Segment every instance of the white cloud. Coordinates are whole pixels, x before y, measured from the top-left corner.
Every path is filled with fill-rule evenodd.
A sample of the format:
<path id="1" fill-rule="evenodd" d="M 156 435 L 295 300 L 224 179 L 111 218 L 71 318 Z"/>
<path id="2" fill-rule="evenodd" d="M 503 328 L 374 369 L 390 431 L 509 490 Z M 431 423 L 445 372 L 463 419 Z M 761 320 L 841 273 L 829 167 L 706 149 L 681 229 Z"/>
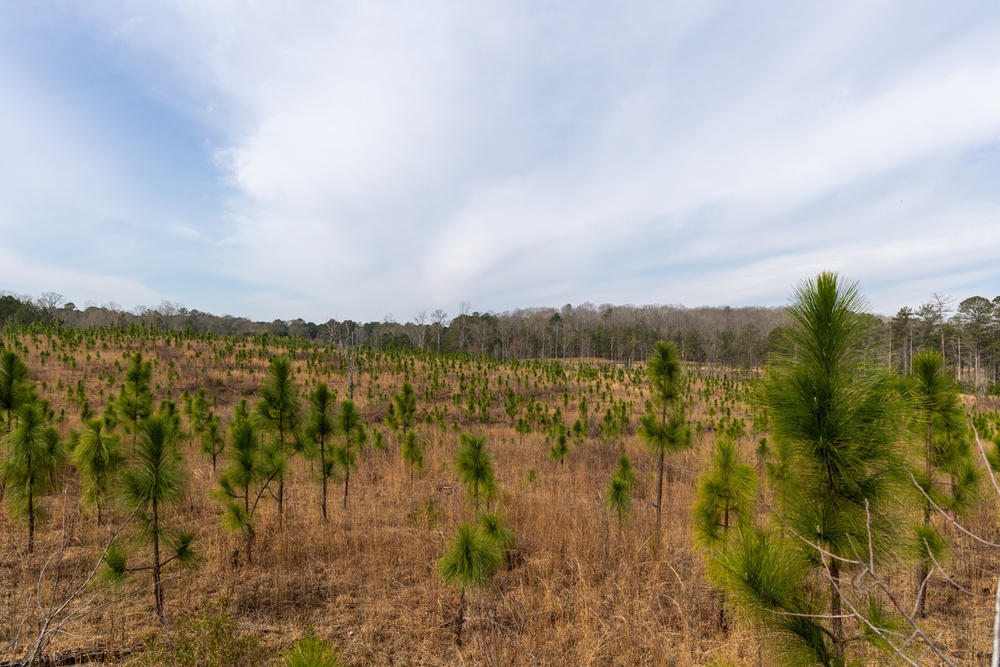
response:
<path id="1" fill-rule="evenodd" d="M 948 72 L 935 78 L 924 76 L 915 81 L 904 81 L 874 98 L 844 110 L 821 125 L 797 136 L 787 136 L 742 146 L 732 170 L 722 174 L 725 189 L 734 196 L 756 199 L 805 200 L 851 183 L 911 164 L 940 157 L 949 157 L 982 143 L 1000 141 L 1000 66 L 999 62 L 994 65 Z"/>
<path id="2" fill-rule="evenodd" d="M 899 2 L 857 2 L 825 7 L 787 3 L 768 12 L 731 3 L 580 5 L 422 3 L 176 2 L 99 2 L 76 9 L 113 47 L 134 60 L 133 80 L 182 115 L 214 128 L 223 145 L 213 147 L 219 170 L 235 194 L 228 199 L 226 221 L 235 230 L 222 241 L 193 221 L 167 220 L 175 237 L 211 248 L 213 269 L 247 283 L 247 304 L 266 312 L 293 305 L 306 316 L 379 317 L 473 300 L 482 308 L 589 300 L 712 303 L 772 299 L 808 272 L 829 267 L 876 280 L 927 260 L 927 249 L 945 250 L 935 225 L 946 224 L 964 240 L 996 212 L 988 206 L 971 213 L 956 193 L 954 169 L 965 153 L 1000 142 L 1000 48 L 995 44 L 996 11 L 979 17 L 916 9 Z M 37 184 L 54 164 L 96 203 L 121 200 L 113 185 L 72 178 L 92 150 L 73 144 L 83 132 L 69 129 L 65 138 L 46 145 L 70 147 L 64 173 L 56 155 L 40 156 Z M 992 245 L 962 243 L 951 250 L 981 257 Z M 40 122 L 35 135 L 47 127 L 75 128 L 71 118 Z M 116 172 L 112 165 L 92 171 L 96 180 Z"/>
<path id="3" fill-rule="evenodd" d="M 19 293 L 36 295 L 48 291 L 60 293 L 78 305 L 88 301 L 104 303 L 113 301 L 126 304 L 159 303 L 164 297 L 146 287 L 137 281 L 111 274 L 97 271 L 82 271 L 49 264 L 41 264 L 34 258 L 28 259 L 0 246 L 0 283 L 8 290 Z"/>

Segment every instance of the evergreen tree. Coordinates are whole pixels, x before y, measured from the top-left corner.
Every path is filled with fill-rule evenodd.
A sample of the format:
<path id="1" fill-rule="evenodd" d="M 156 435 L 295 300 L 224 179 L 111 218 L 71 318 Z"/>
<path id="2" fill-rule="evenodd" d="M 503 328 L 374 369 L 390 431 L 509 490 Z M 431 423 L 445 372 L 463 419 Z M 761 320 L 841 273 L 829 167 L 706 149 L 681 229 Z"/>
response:
<path id="1" fill-rule="evenodd" d="M 532 432 L 532 427 L 530 422 L 524 418 L 518 418 L 515 424 L 514 428 L 519 437 L 519 444 L 523 444 L 523 436 Z"/>
<path id="2" fill-rule="evenodd" d="M 515 536 L 512 530 L 502 517 L 500 513 L 496 512 L 486 512 L 480 515 L 477 524 L 478 529 L 487 537 L 495 542 L 500 549 L 502 553 L 506 554 L 515 545 Z"/>
<path id="3" fill-rule="evenodd" d="M 715 440 L 713 457 L 710 466 L 699 479 L 697 499 L 694 509 L 696 535 L 700 543 L 709 548 L 720 546 L 726 541 L 731 528 L 735 527 L 737 521 L 745 523 L 751 519 L 756 490 L 754 467 L 741 461 L 735 442 L 723 436 Z"/>
<path id="4" fill-rule="evenodd" d="M 623 522 L 624 517 L 628 515 L 632 505 L 631 495 L 632 487 L 624 480 L 620 477 L 614 476 L 610 481 L 606 492 L 606 496 L 605 500 L 609 508 L 616 512 L 620 528 Z"/>
<path id="5" fill-rule="evenodd" d="M 152 550 L 152 562 L 150 566 L 128 567 L 125 552 L 117 546 L 108 550 L 104 556 L 110 578 L 120 578 L 133 571 L 149 569 L 152 573 L 155 610 L 161 623 L 166 623 L 162 582 L 162 569 L 175 560 L 190 567 L 197 562 L 197 556 L 191 547 L 194 537 L 192 532 L 169 530 L 164 517 L 167 507 L 183 499 L 185 483 L 181 454 L 178 447 L 180 434 L 170 416 L 156 415 L 144 419 L 139 425 L 132 464 L 123 475 L 123 494 L 126 505 L 136 510 L 144 524 L 142 537 L 148 541 Z M 171 555 L 163 559 L 163 547 L 169 547 Z"/>
<path id="6" fill-rule="evenodd" d="M 691 446 L 691 430 L 685 419 L 683 400 L 683 376 L 677 348 L 672 342 L 658 341 L 647 363 L 647 372 L 652 399 L 649 410 L 640 420 L 639 433 L 644 443 L 658 458 L 658 486 L 656 508 L 656 539 L 659 540 L 661 521 L 665 455 L 683 450 Z"/>
<path id="7" fill-rule="evenodd" d="M 621 529 L 624 519 L 629 514 L 632 503 L 632 493 L 637 481 L 628 456 L 623 454 L 619 458 L 616 470 L 606 490 L 605 502 L 609 508 L 615 511 L 618 517 L 619 529 Z"/>
<path id="8" fill-rule="evenodd" d="M 343 501 L 343 505 L 346 509 L 348 498 L 350 474 L 357 467 L 356 456 L 356 451 L 361 445 L 364 440 L 364 427 L 360 413 L 351 399 L 345 399 L 341 404 L 335 416 L 336 431 L 344 437 L 344 444 L 335 450 L 336 463 L 345 473 L 345 483 Z"/>
<path id="9" fill-rule="evenodd" d="M 618 459 L 616 471 L 614 477 L 621 479 L 630 490 L 634 488 L 637 483 L 637 479 L 629 457 L 625 454 L 621 454 Z"/>
<path id="10" fill-rule="evenodd" d="M 250 419 L 250 411 L 247 399 L 242 397 L 239 402 L 234 407 L 233 411 L 232 422 L 244 421 Z"/>
<path id="11" fill-rule="evenodd" d="M 784 667 L 845 666 L 843 659 L 837 657 L 829 646 L 828 630 L 823 623 L 823 610 L 807 594 L 805 584 L 815 563 L 799 549 L 790 548 L 789 541 L 765 529 L 748 526 L 737 530 L 737 537 L 731 542 L 731 547 L 710 562 L 710 574 L 713 581 L 723 589 L 728 599 L 749 619 L 764 628 L 764 636 L 778 653 L 774 662 Z"/>
<path id="12" fill-rule="evenodd" d="M 97 524 L 102 525 L 102 501 L 110 491 L 113 483 L 125 460 L 120 444 L 120 439 L 103 419 L 91 419 L 75 437 L 71 454 L 71 460 L 83 478 L 85 489 L 82 499 L 83 504 L 95 504 L 97 511 Z"/>
<path id="13" fill-rule="evenodd" d="M 29 380 L 28 368 L 13 350 L 4 350 L 0 356 L 0 410 L 4 415 L 5 432 L 10 433 L 13 429 L 15 415 L 20 407 L 34 400 L 34 393 Z"/>
<path id="14" fill-rule="evenodd" d="M 946 369 L 944 359 L 937 350 L 924 350 L 913 356 L 911 376 L 907 384 L 908 396 L 914 409 L 913 429 L 921 443 L 921 464 L 914 476 L 922 492 L 919 499 L 923 509 L 923 521 L 916 531 L 917 545 L 920 558 L 918 569 L 918 593 L 916 611 L 918 616 L 924 617 L 927 585 L 932 563 L 943 558 L 946 543 L 944 537 L 934 526 L 932 520 L 932 502 L 960 513 L 967 509 L 967 501 L 975 495 L 975 485 L 978 479 L 972 455 L 964 411 L 956 382 Z M 941 475 L 949 475 L 950 479 L 941 480 Z"/>
<path id="15" fill-rule="evenodd" d="M 152 363 L 143 359 L 141 352 L 136 352 L 130 359 L 128 366 L 125 371 L 125 381 L 122 386 L 116 406 L 120 418 L 128 432 L 132 434 L 132 447 L 134 450 L 138 436 L 140 422 L 152 413 L 152 393 L 150 386 L 152 375 Z"/>
<path id="16" fill-rule="evenodd" d="M 56 473 L 63 458 L 58 434 L 50 424 L 46 410 L 40 403 L 32 402 L 20 406 L 15 415 L 16 425 L 13 431 L 6 436 L 6 446 L 3 459 L 0 463 L 0 477 L 11 497 L 11 510 L 26 515 L 28 522 L 27 553 L 33 553 L 36 522 L 43 514 L 38 502 L 39 497 L 54 489 L 57 482 Z"/>
<path id="17" fill-rule="evenodd" d="M 478 513 L 481 499 L 494 497 L 497 490 L 495 475 L 491 454 L 486 449 L 486 436 L 463 433 L 460 436 L 459 448 L 456 454 L 455 469 L 462 483 L 466 485 Z"/>
<path id="18" fill-rule="evenodd" d="M 307 635 L 293 644 L 283 655 L 283 661 L 284 667 L 342 667 L 344 664 L 339 657 L 339 650 L 331 643 L 318 637 L 311 629 Z"/>
<path id="19" fill-rule="evenodd" d="M 318 452 L 320 463 L 321 491 L 321 503 L 323 520 L 327 520 L 327 484 L 334 471 L 335 460 L 327 453 L 327 442 L 336 432 L 335 413 L 336 394 L 331 392 L 326 383 L 320 383 L 309 397 L 310 407 L 307 429 L 307 434 L 318 446 Z"/>
<path id="20" fill-rule="evenodd" d="M 161 401 L 157 411 L 157 415 L 165 420 L 172 431 L 176 434 L 178 438 L 182 438 L 186 435 L 183 431 L 182 426 L 182 417 L 180 411 L 178 411 L 176 403 L 168 398 Z"/>
<path id="21" fill-rule="evenodd" d="M 298 400 L 298 389 L 294 383 L 292 364 L 287 357 L 279 356 L 272 359 L 268 372 L 268 379 L 261 388 L 261 398 L 256 407 L 256 415 L 262 426 L 274 436 L 275 457 L 280 458 L 287 456 L 288 444 L 298 428 L 300 408 Z M 278 489 L 277 498 L 279 518 L 283 516 L 284 485 L 285 477 L 284 471 L 277 474 Z"/>
<path id="22" fill-rule="evenodd" d="M 774 637 L 786 638 L 785 647 L 800 657 L 795 663 L 843 667 L 847 662 L 843 596 L 850 589 L 844 569 L 856 561 L 883 563 L 896 554 L 901 490 L 899 420 L 893 382 L 882 369 L 865 362 L 864 347 L 871 322 L 855 283 L 845 283 L 835 274 L 825 273 L 800 285 L 787 311 L 792 325 L 785 331 L 784 350 L 768 368 L 760 396 L 771 418 L 776 454 L 784 474 L 774 480 L 781 511 L 778 523 L 785 536 L 750 530 L 741 531 L 740 540 L 720 558 L 716 571 L 722 584 L 747 611 L 758 616 Z M 828 577 L 827 595 L 813 585 L 809 595 L 805 594 L 807 574 L 816 567 Z M 852 608 L 879 608 L 880 601 L 872 590 L 864 603 L 852 604 Z"/>
<path id="23" fill-rule="evenodd" d="M 549 450 L 549 458 L 559 463 L 560 467 L 564 464 L 564 460 L 569 454 L 568 437 L 566 430 L 565 425 L 560 422 L 555 429 L 554 437 L 554 441 Z"/>
<path id="24" fill-rule="evenodd" d="M 214 476 L 217 466 L 217 460 L 220 454 L 224 451 L 225 445 L 225 435 L 219 421 L 215 416 L 209 415 L 209 417 L 200 428 L 200 449 L 203 454 L 211 457 Z"/>
<path id="25" fill-rule="evenodd" d="M 722 435 L 714 442 L 714 455 L 709 468 L 702 474 L 698 484 L 697 499 L 694 510 L 696 540 L 714 557 L 727 549 L 732 529 L 738 525 L 749 526 L 751 522 L 756 490 L 754 467 L 741 461 L 736 443 Z M 728 631 L 725 610 L 725 595 L 720 606 L 718 620 L 724 632 Z"/>
<path id="26" fill-rule="evenodd" d="M 258 505 L 278 471 L 262 443 L 256 426 L 249 420 L 233 421 L 230 436 L 230 446 L 226 452 L 227 467 L 220 477 L 218 495 L 226 504 L 226 510 L 222 520 L 224 529 L 242 533 L 244 537 L 247 563 L 252 564 L 253 545 L 255 535 L 254 530 Z"/>
<path id="27" fill-rule="evenodd" d="M 394 395 L 393 401 L 395 416 L 403 437 L 405 439 L 408 432 L 414 425 L 416 417 L 416 394 L 412 385 L 410 382 L 404 382 L 401 391 Z"/>
<path id="28" fill-rule="evenodd" d="M 214 419 L 207 396 L 207 392 L 205 388 L 200 388 L 193 398 L 189 399 L 189 405 L 185 404 L 185 410 L 188 414 L 190 431 L 192 438 L 200 441 L 203 446 L 205 443 L 203 436 L 209 425 Z M 213 473 L 215 470 L 215 458 L 218 454 L 218 451 L 213 457 Z M 202 450 L 211 455 L 211 448 L 208 450 Z M 218 424 L 215 429 L 218 430 Z"/>
<path id="29" fill-rule="evenodd" d="M 414 472 L 424 470 L 424 457 L 423 448 L 418 439 L 416 432 L 410 431 L 405 437 L 401 456 L 410 469 L 411 483 L 413 480 Z"/>
<path id="30" fill-rule="evenodd" d="M 455 537 L 446 544 L 445 554 L 438 563 L 438 575 L 447 582 L 458 584 L 461 591 L 458 615 L 456 623 L 456 643 L 460 645 L 462 641 L 462 631 L 465 615 L 466 588 L 483 586 L 490 581 L 502 563 L 503 555 L 501 547 L 497 540 L 490 537 L 479 527 L 465 523 L 460 526 Z"/>

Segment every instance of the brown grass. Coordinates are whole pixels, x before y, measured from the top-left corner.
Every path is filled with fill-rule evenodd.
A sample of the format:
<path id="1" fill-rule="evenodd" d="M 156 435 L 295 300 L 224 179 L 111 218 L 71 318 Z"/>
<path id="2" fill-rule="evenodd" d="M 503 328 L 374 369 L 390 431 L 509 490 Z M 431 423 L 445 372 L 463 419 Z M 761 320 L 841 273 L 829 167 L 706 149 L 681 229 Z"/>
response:
<path id="1" fill-rule="evenodd" d="M 418 425 L 428 471 L 413 479 L 398 455 L 398 438 L 388 434 L 389 452 L 366 450 L 352 479 L 348 507 L 340 507 L 341 486 L 330 483 L 330 520 L 322 522 L 312 463 L 296 459 L 286 489 L 284 525 L 279 529 L 273 502 L 262 508 L 253 566 L 232 557 L 242 542 L 219 528 L 220 504 L 208 496 L 215 483 L 210 460 L 186 444 L 189 494 L 169 520 L 196 529 L 203 562 L 195 571 L 170 570 L 166 588 L 166 614 L 177 619 L 225 596 L 243 628 L 260 634 L 274 647 L 285 647 L 311 627 L 341 648 L 345 658 L 355 665 L 648 665 L 681 667 L 712 664 L 757 665 L 759 638 L 754 629 L 737 625 L 724 635 L 717 624 L 719 599 L 706 580 L 702 558 L 692 545 L 690 518 L 697 473 L 707 455 L 712 434 L 706 432 L 693 450 L 671 458 L 661 540 L 654 540 L 655 464 L 632 433 L 612 445 L 593 437 L 574 449 L 562 468 L 547 458 L 548 445 L 537 432 L 520 439 L 507 422 L 500 399 L 500 375 L 514 376 L 501 366 L 491 371 L 491 424 L 473 422 L 450 398 L 458 391 L 458 373 L 474 373 L 474 362 L 446 372 L 431 404 L 423 396 L 430 372 L 422 359 L 409 374 L 417 389 L 419 412 L 448 411 L 445 430 L 430 422 Z M 502 492 L 499 503 L 518 539 L 508 564 L 487 588 L 471 591 L 464 645 L 457 647 L 453 630 L 459 592 L 435 577 L 436 564 L 457 524 L 472 519 L 472 509 L 450 468 L 459 435 L 450 424 L 457 419 L 465 429 L 487 434 Z M 66 538 L 60 581 L 72 580 L 74 563 L 85 569 L 97 559 L 113 528 L 95 525 L 93 510 L 78 510 L 79 482 L 70 469 L 61 493 L 44 500 L 50 516 L 40 531 L 34 556 L 23 554 L 24 526 L 1 513 L 0 525 L 0 648 L 7 643 L 23 617 L 36 619 L 33 598 L 40 569 Z M 928 600 L 928 628 L 964 664 L 977 664 L 988 651 L 997 550 L 958 539 L 950 574 L 959 584 L 985 597 L 972 597 L 935 578 Z M 268 364 L 252 344 L 253 358 L 236 362 L 223 343 L 187 342 L 168 346 L 161 340 L 143 345 L 145 357 L 157 360 L 153 383 L 157 400 L 204 386 L 218 403 L 215 412 L 227 419 L 241 396 L 253 401 Z M 136 341 L 100 342 L 51 353 L 42 366 L 39 351 L 53 349 L 53 340 L 24 338 L 31 376 L 57 413 L 64 409 L 63 433 L 79 425 L 78 408 L 66 392 L 82 380 L 93 409 L 99 413 L 122 384 L 115 364 L 136 349 Z M 68 628 L 52 647 L 131 645 L 157 632 L 148 577 L 136 576 L 102 606 Z M 377 368 L 369 361 L 354 395 L 367 419 L 377 426 L 404 376 L 386 359 Z M 601 499 L 621 450 L 630 455 L 639 477 L 631 516 L 621 527 Z M 346 398 L 347 380 L 333 355 L 314 361 L 302 350 L 296 357 L 303 394 L 320 378 Z M 643 408 L 642 386 L 627 378 L 610 384 L 613 397 L 630 401 L 632 425 Z M 997 542 L 996 499 L 989 495 L 971 525 L 982 536 Z M 708 408 L 727 405 L 722 390 L 690 407 L 691 420 L 708 422 Z M 912 600 L 912 572 L 904 568 L 888 574 L 905 600 Z M 563 407 L 562 384 L 551 387 L 542 381 L 538 400 Z M 572 424 L 583 386 L 573 381 L 563 419 Z M 48 591 L 58 572 L 51 564 L 40 590 Z M 430 522 L 424 510 L 429 499 L 441 514 Z M 746 415 L 746 405 L 730 404 L 733 418 Z M 748 436 L 744 442 L 749 461 L 754 444 Z M 529 468 L 537 470 L 537 481 L 527 482 Z M 587 396 L 592 407 L 600 400 L 595 393 Z"/>

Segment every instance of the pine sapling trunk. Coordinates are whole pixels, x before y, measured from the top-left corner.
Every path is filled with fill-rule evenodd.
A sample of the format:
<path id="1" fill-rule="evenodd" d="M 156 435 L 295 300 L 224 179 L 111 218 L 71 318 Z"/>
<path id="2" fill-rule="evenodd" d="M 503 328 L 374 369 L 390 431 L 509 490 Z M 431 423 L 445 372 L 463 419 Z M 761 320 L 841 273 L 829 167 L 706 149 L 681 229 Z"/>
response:
<path id="1" fill-rule="evenodd" d="M 283 515 L 283 494 L 284 482 L 283 476 L 279 479 L 277 499 L 279 519 L 279 526 L 282 525 Z"/>
<path id="2" fill-rule="evenodd" d="M 918 578 L 917 582 L 918 588 L 918 592 L 916 604 L 916 615 L 920 618 L 926 618 L 925 608 L 926 596 L 930 571 L 926 559 L 923 559 L 918 568 Z"/>
<path id="3" fill-rule="evenodd" d="M 656 540 L 659 541 L 661 530 L 661 513 L 663 490 L 663 484 L 665 460 L 665 452 L 661 447 L 660 452 L 658 482 L 658 491 L 656 507 Z"/>
<path id="4" fill-rule="evenodd" d="M 252 520 L 250 513 L 249 492 L 249 483 L 245 490 L 244 498 L 245 504 L 245 509 L 248 522 L 246 533 L 246 542 L 247 564 L 252 566 L 252 550 L 254 534 Z"/>
<path id="5" fill-rule="evenodd" d="M 251 524 L 248 528 L 246 534 L 246 541 L 247 561 L 248 565 L 253 565 L 252 557 L 252 553 L 254 538 L 254 530 Z"/>
<path id="6" fill-rule="evenodd" d="M 462 643 L 462 632 L 464 620 L 464 615 L 466 591 L 464 584 L 461 590 L 459 608 L 456 629 L 456 644 L 460 646 Z"/>
<path id="7" fill-rule="evenodd" d="M 161 625 L 166 625 L 166 620 L 163 605 L 163 599 L 160 567 L 161 569 L 159 538 L 158 513 L 157 501 L 154 497 L 152 504 L 153 565 L 152 569 L 154 581 L 154 593 L 155 609 Z"/>
<path id="8" fill-rule="evenodd" d="M 29 527 L 27 550 L 29 554 L 33 553 L 35 520 L 33 499 L 34 473 L 31 454 L 31 448 L 29 447 L 27 453 L 27 474 L 28 472 L 27 489 L 28 493 L 27 500 L 27 504 Z"/>
<path id="9" fill-rule="evenodd" d="M 279 479 L 277 504 L 278 502 L 279 527 L 283 525 L 283 504 L 284 474 L 282 474 Z M 283 411 L 279 411 L 279 450 L 282 456 L 284 453 Z"/>
<path id="10" fill-rule="evenodd" d="M 33 491 L 30 476 L 29 478 L 27 502 L 27 506 L 29 526 L 27 546 L 27 550 L 29 554 L 33 553 L 34 540 L 35 518 L 33 502 Z M 30 456 L 29 458 L 29 466 L 30 464 Z"/>
<path id="11" fill-rule="evenodd" d="M 660 443 L 659 460 L 658 487 L 658 492 L 656 508 L 656 544 L 659 544 L 661 532 L 661 515 L 665 458 L 665 451 L 663 443 Z M 667 403 L 665 399 L 662 406 L 661 421 L 661 426 L 665 427 L 667 423 Z"/>
<path id="12" fill-rule="evenodd" d="M 320 457 L 321 467 L 322 489 L 322 512 L 323 520 L 327 521 L 327 483 L 328 479 L 327 474 L 327 469 L 325 463 L 325 448 L 323 438 L 321 435 L 320 442 Z"/>
<path id="13" fill-rule="evenodd" d="M 135 451 L 137 439 L 139 414 L 138 399 L 137 397 L 136 403 L 133 407 L 133 413 L 131 417 L 133 431 L 132 436 L 132 450 L 133 454 Z"/>
<path id="14" fill-rule="evenodd" d="M 838 588 L 839 582 L 839 563 L 836 559 L 832 559 L 830 567 L 830 578 L 832 629 L 832 633 L 834 645 L 834 655 L 838 664 L 843 664 L 843 660 L 846 642 L 843 631 L 842 604 Z"/>
<path id="15" fill-rule="evenodd" d="M 922 545 L 922 559 L 918 569 L 918 591 L 916 605 L 916 615 L 920 618 L 925 618 L 925 606 L 928 578 L 930 572 L 927 560 L 926 545 Z M 926 479 L 929 487 L 931 486 L 932 464 L 932 424 L 929 416 L 926 425 L 925 470 Z M 925 497 L 923 510 L 924 525 L 929 528 L 931 521 L 931 513 L 930 500 Z"/>
<path id="16" fill-rule="evenodd" d="M 925 473 L 929 487 L 931 483 L 932 465 L 932 424 L 930 418 L 928 418 L 926 426 L 925 468 Z M 924 522 L 926 526 L 930 526 L 930 519 L 931 509 L 929 499 L 925 497 L 924 504 Z"/>
<path id="17" fill-rule="evenodd" d="M 718 619 L 719 625 L 724 635 L 728 635 L 728 623 L 725 612 L 726 596 L 726 589 L 720 587 L 719 592 L 719 601 L 720 605 Z M 724 539 L 722 547 L 723 554 L 726 554 L 728 543 L 727 539 L 728 537 L 730 508 L 727 500 L 723 516 L 723 531 Z"/>

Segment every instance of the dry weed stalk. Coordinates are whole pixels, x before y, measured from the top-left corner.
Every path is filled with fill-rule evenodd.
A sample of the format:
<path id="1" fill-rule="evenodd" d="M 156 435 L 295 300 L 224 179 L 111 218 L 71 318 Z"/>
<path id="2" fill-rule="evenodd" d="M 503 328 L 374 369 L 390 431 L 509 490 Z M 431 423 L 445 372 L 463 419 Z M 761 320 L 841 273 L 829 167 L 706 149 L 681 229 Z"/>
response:
<path id="1" fill-rule="evenodd" d="M 244 540 L 218 530 L 220 506 L 207 495 L 215 483 L 210 462 L 184 443 L 191 488 L 177 519 L 197 529 L 203 567 L 172 582 L 168 592 L 171 614 L 185 613 L 227 594 L 231 599 L 230 611 L 246 629 L 285 645 L 307 624 L 342 648 L 342 656 L 355 664 L 454 664 L 459 660 L 447 622 L 454 618 L 456 593 L 433 575 L 446 541 L 470 511 L 453 466 L 460 430 L 477 424 L 494 452 L 499 500 L 518 539 L 513 555 L 468 614 L 469 639 L 461 650 L 466 664 L 509 665 L 536 664 L 655 665 L 685 667 L 710 663 L 757 664 L 756 629 L 734 626 L 726 638 L 718 630 L 718 602 L 706 582 L 700 557 L 691 547 L 691 509 L 697 472 L 704 462 L 729 391 L 691 369 L 693 396 L 688 414 L 691 424 L 704 423 L 693 449 L 677 455 L 663 502 L 660 549 L 653 551 L 647 537 L 654 534 L 658 462 L 646 452 L 633 431 L 645 401 L 630 374 L 590 393 L 586 382 L 569 381 L 569 407 L 564 404 L 562 379 L 555 390 L 522 370 L 501 366 L 475 371 L 474 361 L 439 362 L 420 357 L 408 372 L 371 353 L 342 370 L 325 371 L 326 361 L 308 368 L 308 351 L 291 357 L 304 391 L 324 380 L 344 398 L 352 382 L 358 408 L 369 422 L 378 423 L 407 376 L 419 397 L 414 430 L 424 445 L 425 471 L 411 477 L 393 437 L 387 455 L 368 447 L 358 450 L 357 470 L 352 470 L 350 514 L 333 502 L 323 523 L 320 482 L 309 462 L 297 457 L 290 462 L 284 507 L 285 530 L 279 532 L 277 507 L 261 503 L 254 564 L 232 563 L 232 550 Z M 627 401 L 631 427 L 611 443 L 592 435 L 574 448 L 564 467 L 550 461 L 540 432 L 517 433 L 502 408 L 501 377 L 551 411 L 557 406 L 570 415 L 584 393 L 594 413 L 615 400 Z M 175 393 L 208 385 L 216 414 L 229 415 L 242 397 L 253 403 L 270 355 L 287 351 L 247 344 L 253 358 L 221 358 L 203 341 L 191 341 L 191 348 L 171 346 Z M 148 602 L 136 592 L 86 602 L 94 589 L 84 587 L 76 602 L 66 606 L 46 650 L 57 650 L 95 636 L 95 642 L 132 643 L 157 630 Z M 66 405 L 65 429 L 81 423 L 65 397 L 67 388 L 83 380 L 94 407 L 118 390 L 108 385 L 116 360 L 136 350 L 123 343 L 74 352 L 78 364 L 37 363 L 44 337 L 27 360 L 33 377 L 48 383 L 44 393 L 56 408 Z M 621 452 L 631 457 L 636 473 L 631 517 L 620 526 L 600 501 Z M 453 402 L 462 373 L 489 376 L 492 395 L 488 424 Z M 166 397 L 168 364 L 161 342 L 143 344 L 144 357 L 154 361 L 152 385 L 157 399 Z M 962 594 L 953 616 L 934 623 L 971 627 L 973 611 Z M 54 558 L 47 572 L 73 560 L 77 547 L 67 540 L 64 555 Z M 120 635 L 97 621 L 113 604 Z M 25 600 L 38 582 L 21 579 L 15 601 Z M 49 525 L 38 544 L 54 546 L 61 539 Z M 37 593 L 31 593 L 32 613 L 22 621 L 25 629 L 34 624 Z M 746 406 L 732 401 L 732 418 L 747 416 Z M 22 632 L 18 641 L 22 654 L 35 636 Z M 875 572 L 889 585 L 899 576 L 895 571 Z M 955 577 L 967 589 L 980 589 L 975 579 Z M 928 634 L 942 645 L 960 636 Z M 438 364 L 439 385 L 431 385 L 432 364 Z M 989 539 L 981 522 L 968 529 Z M 99 560 L 100 550 L 88 546 L 87 553 Z M 424 512 L 428 499 L 434 503 L 431 515 Z M 912 595 L 899 599 L 909 609 Z M 901 647 L 908 635 L 891 640 Z M 984 553 L 987 567 L 997 561 Z"/>

